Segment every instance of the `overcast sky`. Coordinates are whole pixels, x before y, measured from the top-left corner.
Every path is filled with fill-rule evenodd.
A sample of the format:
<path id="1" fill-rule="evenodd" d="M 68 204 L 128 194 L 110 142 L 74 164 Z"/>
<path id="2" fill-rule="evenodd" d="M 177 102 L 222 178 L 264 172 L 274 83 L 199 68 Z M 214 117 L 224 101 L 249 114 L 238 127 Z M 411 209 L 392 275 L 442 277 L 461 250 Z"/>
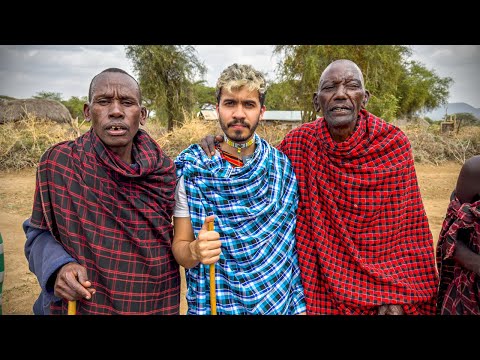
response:
<path id="1" fill-rule="evenodd" d="M 124 46 L 120 45 L 5 45 L 0 45 L 0 94 L 18 98 L 28 98 L 42 91 L 61 93 L 64 101 L 73 96 L 86 96 L 91 78 L 98 73 L 108 67 L 120 67 L 135 76 L 130 60 L 125 57 Z M 433 70 L 441 77 L 449 76 L 455 81 L 451 87 L 449 102 L 464 102 L 480 109 L 480 45 L 413 45 L 413 58 L 423 63 L 428 69 Z M 277 59 L 272 56 L 272 46 L 266 45 L 196 45 L 198 57 L 207 66 L 208 72 L 206 78 L 208 86 L 214 86 L 217 78 L 223 69 L 234 62 L 250 64 L 267 74 L 269 79 L 274 79 Z"/>

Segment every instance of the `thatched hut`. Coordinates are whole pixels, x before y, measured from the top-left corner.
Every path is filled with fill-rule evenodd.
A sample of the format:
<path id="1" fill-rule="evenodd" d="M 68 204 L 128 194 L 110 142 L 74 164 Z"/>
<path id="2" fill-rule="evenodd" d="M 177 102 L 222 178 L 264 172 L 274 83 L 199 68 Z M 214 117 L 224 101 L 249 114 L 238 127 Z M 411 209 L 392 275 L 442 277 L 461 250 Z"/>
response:
<path id="1" fill-rule="evenodd" d="M 71 123 L 71 115 L 67 108 L 61 103 L 55 100 L 45 99 L 17 99 L 15 100 L 4 100 L 0 101 L 0 124 L 13 121 L 14 122 L 27 117 L 27 114 L 33 115 L 41 119 L 47 119 L 61 123 Z"/>

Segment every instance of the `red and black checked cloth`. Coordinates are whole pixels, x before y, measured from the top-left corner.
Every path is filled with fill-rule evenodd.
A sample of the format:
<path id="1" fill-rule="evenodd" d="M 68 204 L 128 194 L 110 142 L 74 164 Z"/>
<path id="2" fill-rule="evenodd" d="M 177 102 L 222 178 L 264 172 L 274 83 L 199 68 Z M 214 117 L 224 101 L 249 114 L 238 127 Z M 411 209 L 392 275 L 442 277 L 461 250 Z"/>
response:
<path id="1" fill-rule="evenodd" d="M 467 203 L 461 204 L 459 200 L 455 197 L 449 204 L 439 237 L 437 248 L 437 264 L 440 276 L 440 282 L 438 294 L 437 313 L 444 315 L 480 315 L 480 277 L 475 273 L 464 268 L 456 263 L 453 258 L 454 253 L 457 241 L 463 241 L 468 248 L 477 254 L 480 254 L 480 200 L 473 203 Z"/>
<path id="2" fill-rule="evenodd" d="M 291 159 L 299 184 L 300 197 L 296 232 L 298 253 L 307 305 L 307 314 L 376 314 L 380 304 L 402 304 L 406 314 L 434 314 L 438 280 L 433 243 L 416 176 L 410 143 L 402 131 L 362 109 L 354 134 L 344 142 L 335 143 L 328 132 L 326 121 L 322 118 L 292 130 L 278 147 Z"/>
<path id="3" fill-rule="evenodd" d="M 50 230 L 54 236 L 75 259 L 87 269 L 88 277 L 97 291 L 91 300 L 77 301 L 77 314 L 179 314 L 180 294 L 180 280 L 179 267 L 174 258 L 171 249 L 173 234 L 172 218 L 174 203 L 174 191 L 176 179 L 174 163 L 148 134 L 140 129 L 135 137 L 132 152 L 134 160 L 140 167 L 136 170 L 125 163 L 115 154 L 108 150 L 92 130 L 73 141 L 63 142 L 47 150 L 42 157 L 38 166 L 35 198 L 31 222 L 34 226 Z M 51 314 L 67 314 L 67 301 L 51 306 Z"/>

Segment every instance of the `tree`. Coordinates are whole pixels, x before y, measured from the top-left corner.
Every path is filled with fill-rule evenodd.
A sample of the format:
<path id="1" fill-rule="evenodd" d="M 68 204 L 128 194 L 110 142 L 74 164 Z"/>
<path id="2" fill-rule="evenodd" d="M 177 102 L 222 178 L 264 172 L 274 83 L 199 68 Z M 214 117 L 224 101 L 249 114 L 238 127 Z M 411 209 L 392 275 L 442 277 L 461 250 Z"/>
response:
<path id="1" fill-rule="evenodd" d="M 184 111 L 190 113 L 195 103 L 194 94 L 194 79 L 198 74 L 202 78 L 206 71 L 206 67 L 197 59 L 195 47 L 187 45 L 130 45 L 125 46 L 127 58 L 132 60 L 134 69 L 137 74 L 144 99 L 147 106 L 154 110 L 160 120 L 162 116 L 166 117 L 167 130 L 172 131 L 174 126 L 182 124 Z"/>
<path id="2" fill-rule="evenodd" d="M 196 111 L 195 112 L 199 111 L 203 104 L 216 104 L 215 92 L 215 88 L 211 87 L 205 86 L 205 82 L 203 79 L 202 81 L 198 81 L 193 84 L 194 95 Z"/>
<path id="3" fill-rule="evenodd" d="M 279 45 L 274 47 L 274 53 L 283 56 L 283 61 L 279 63 L 277 70 L 280 81 L 290 81 L 291 86 L 289 91 L 294 91 L 299 107 L 303 110 L 302 122 L 312 121 L 316 116 L 313 108 L 312 99 L 313 93 L 317 91 L 318 83 L 321 73 L 330 62 L 339 59 L 349 59 L 355 62 L 363 72 L 366 89 L 370 90 L 371 96 L 366 108 L 371 112 L 387 120 L 392 120 L 400 114 L 409 113 L 419 110 L 424 106 L 431 106 L 436 103 L 440 103 L 448 97 L 448 88 L 452 79 L 446 78 L 440 78 L 417 62 L 414 66 L 406 60 L 411 54 L 410 47 L 401 45 Z M 420 102 L 416 103 L 412 102 L 407 106 L 404 102 L 410 101 L 407 94 L 413 97 L 423 88 L 413 84 L 424 85 L 417 73 L 422 73 L 424 77 L 423 81 L 429 81 L 428 86 L 423 86 L 433 91 Z"/>
<path id="4" fill-rule="evenodd" d="M 398 112 L 400 116 L 404 116 L 410 118 L 417 112 L 421 110 L 427 112 L 447 103 L 449 92 L 449 88 L 454 80 L 448 77 L 442 78 L 437 75 L 434 70 L 428 70 L 421 64 L 415 61 L 411 61 L 406 63 L 404 75 L 401 80 L 398 91 L 400 100 Z"/>
<path id="5" fill-rule="evenodd" d="M 84 118 L 83 109 L 84 103 L 88 102 L 87 96 L 80 97 L 72 96 L 70 99 L 65 101 L 61 101 L 67 108 L 69 111 L 73 119 L 82 119 Z"/>
<path id="6" fill-rule="evenodd" d="M 272 83 L 268 86 L 266 99 L 265 104 L 268 110 L 301 110 L 300 103 L 295 90 L 298 81 L 294 80 L 290 80 L 277 83 Z"/>
<path id="7" fill-rule="evenodd" d="M 459 131 L 462 126 L 480 126 L 480 121 L 476 116 L 471 113 L 457 113 L 453 114 L 448 117 L 451 118 L 455 119 L 456 125 L 456 133 L 458 134 Z M 447 116 L 443 117 L 446 121 Z"/>
<path id="8" fill-rule="evenodd" d="M 55 100 L 61 102 L 62 100 L 62 94 L 57 92 L 53 92 L 41 91 L 36 93 L 38 94 L 31 97 L 37 99 L 46 99 Z"/>

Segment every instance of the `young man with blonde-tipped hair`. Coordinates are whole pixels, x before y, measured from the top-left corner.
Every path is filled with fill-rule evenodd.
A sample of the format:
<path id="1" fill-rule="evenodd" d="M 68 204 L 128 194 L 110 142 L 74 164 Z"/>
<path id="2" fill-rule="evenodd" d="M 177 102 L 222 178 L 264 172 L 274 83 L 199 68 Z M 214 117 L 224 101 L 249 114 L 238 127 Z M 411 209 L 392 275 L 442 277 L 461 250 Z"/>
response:
<path id="1" fill-rule="evenodd" d="M 288 158 L 261 138 L 255 131 L 265 112 L 266 83 L 263 74 L 249 65 L 232 64 L 221 73 L 216 86 L 217 101 L 216 108 L 225 140 L 217 146 L 215 155 L 209 158 L 198 144 L 192 145 L 179 154 L 175 161 L 177 169 L 176 206 L 174 212 L 174 228 L 173 253 L 176 259 L 186 270 L 188 314 L 211 314 L 210 282 L 210 266 L 215 266 L 215 306 L 219 315 L 272 314 L 276 315 L 303 314 L 306 309 L 295 244 L 296 211 L 298 202 L 297 181 Z M 210 220 L 214 222 L 215 230 L 208 230 L 207 225 Z"/>

